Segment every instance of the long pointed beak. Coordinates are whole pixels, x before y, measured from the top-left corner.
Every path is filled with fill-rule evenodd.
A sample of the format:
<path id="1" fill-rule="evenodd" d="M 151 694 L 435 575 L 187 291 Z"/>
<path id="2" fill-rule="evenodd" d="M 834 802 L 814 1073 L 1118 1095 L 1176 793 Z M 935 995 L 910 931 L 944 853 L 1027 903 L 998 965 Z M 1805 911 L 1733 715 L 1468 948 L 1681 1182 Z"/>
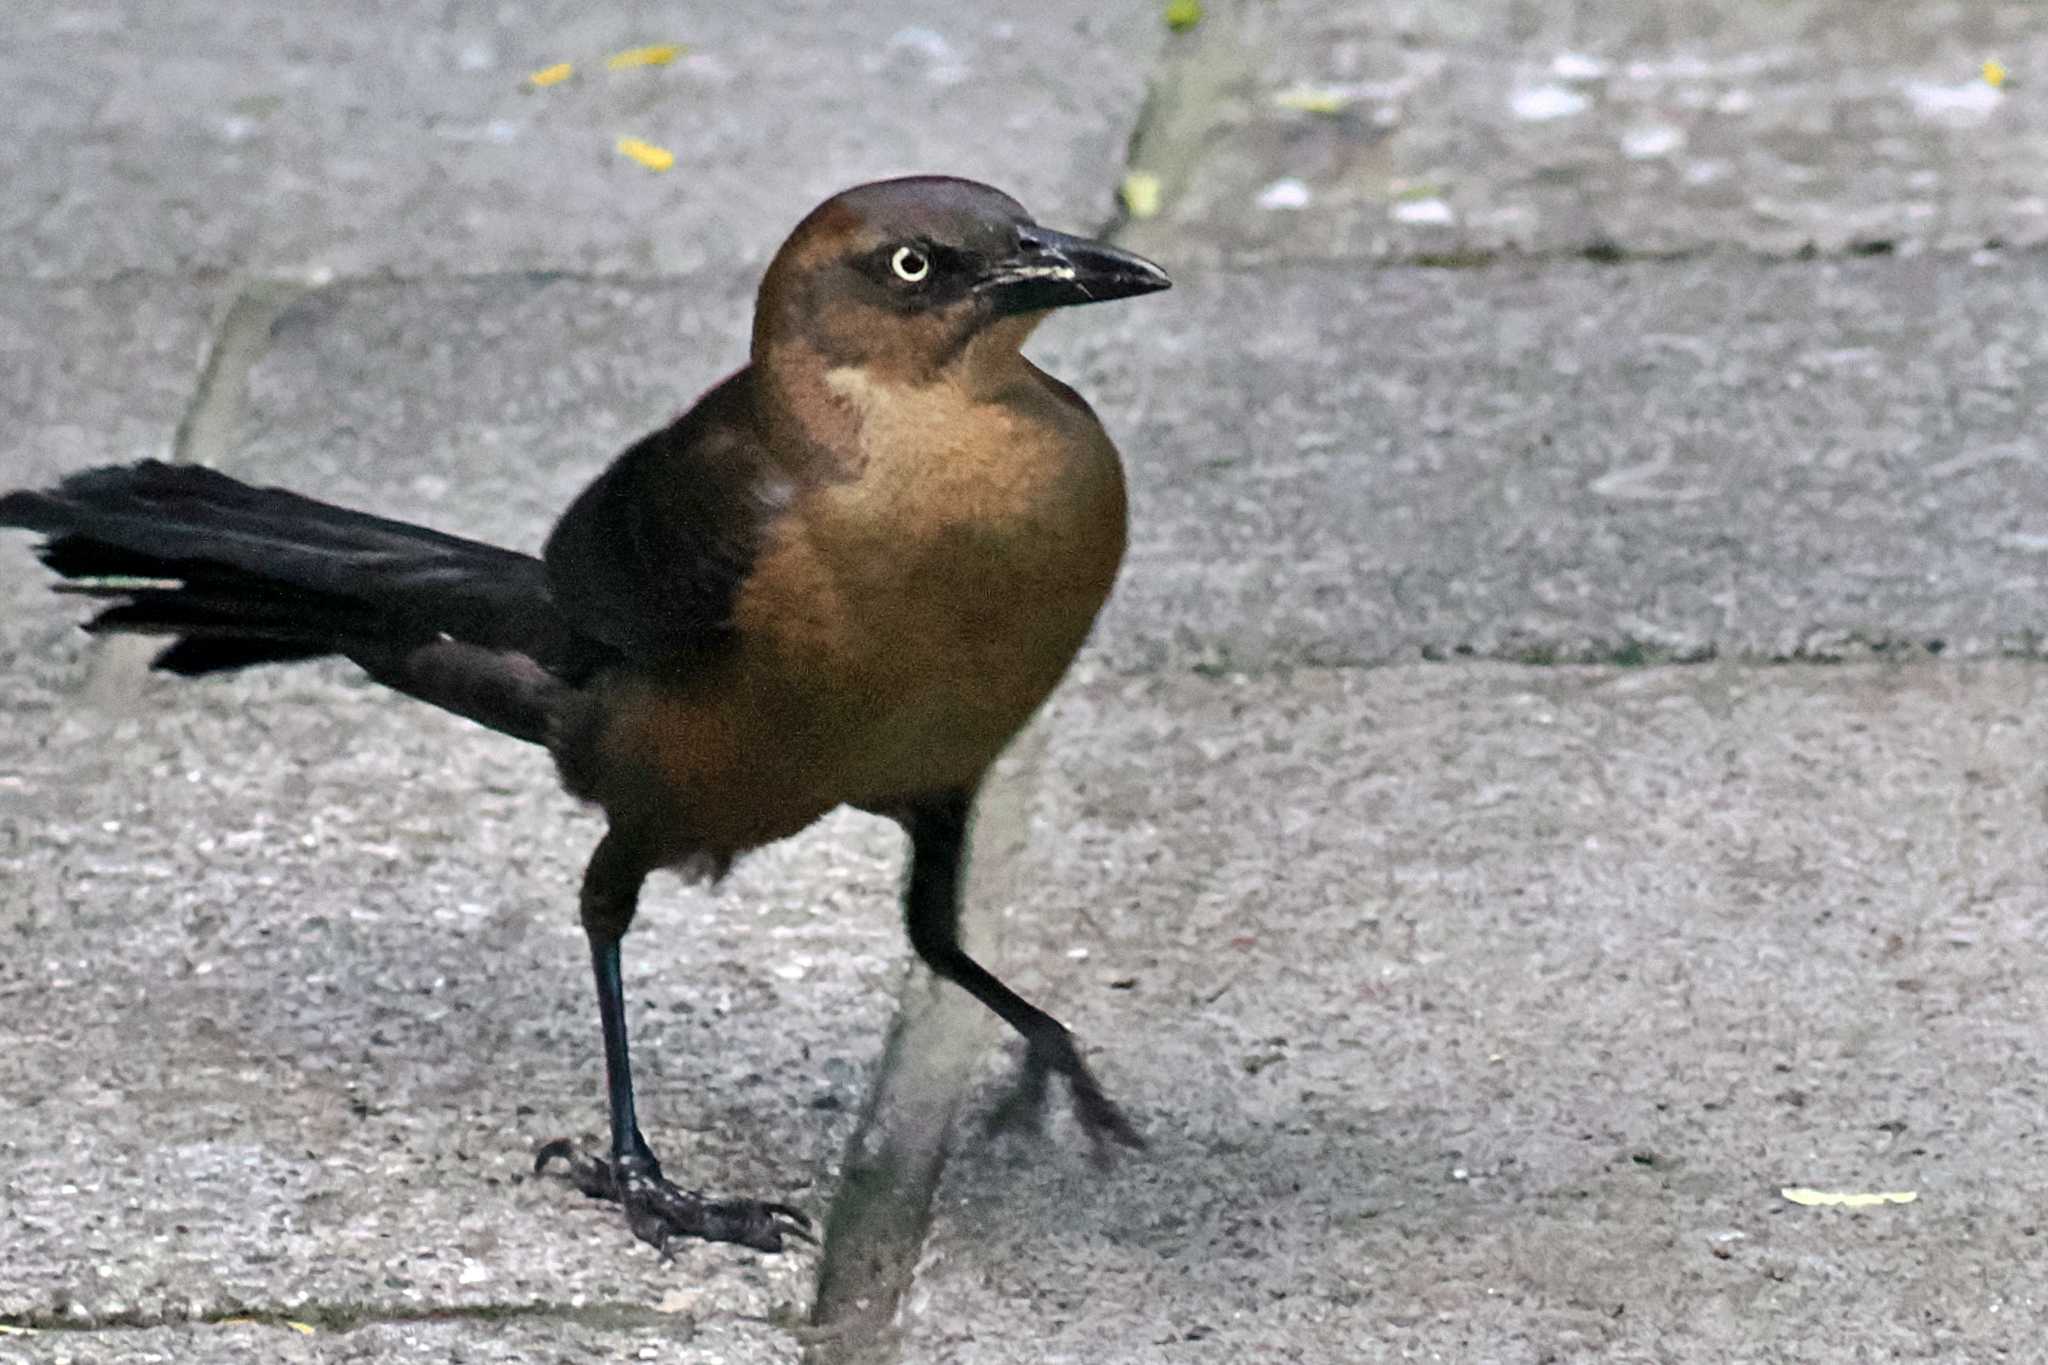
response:
<path id="1" fill-rule="evenodd" d="M 1164 270 L 1149 260 L 1102 242 L 1031 226 L 1020 229 L 1016 253 L 991 265 L 974 286 L 989 298 L 1000 313 L 1032 312 L 1136 296 L 1170 288 L 1171 282 Z"/>

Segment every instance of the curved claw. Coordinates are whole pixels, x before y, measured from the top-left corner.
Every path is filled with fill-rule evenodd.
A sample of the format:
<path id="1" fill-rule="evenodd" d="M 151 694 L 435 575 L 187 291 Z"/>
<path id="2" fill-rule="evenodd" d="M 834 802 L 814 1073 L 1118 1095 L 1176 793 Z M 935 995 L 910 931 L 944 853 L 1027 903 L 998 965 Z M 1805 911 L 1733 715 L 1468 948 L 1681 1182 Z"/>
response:
<path id="1" fill-rule="evenodd" d="M 556 1139 L 542 1145 L 536 1152 L 535 1171 L 540 1174 L 556 1158 L 566 1162 L 569 1182 L 588 1196 L 621 1204 L 634 1235 L 666 1254 L 669 1242 L 682 1236 L 743 1245 L 767 1252 L 781 1252 L 787 1237 L 818 1245 L 811 1218 L 800 1210 L 783 1203 L 750 1199 L 712 1200 L 697 1192 L 685 1191 L 665 1178 L 652 1158 L 622 1158 L 608 1161 L 581 1153 L 568 1139 Z"/>
<path id="2" fill-rule="evenodd" d="M 574 1164 L 580 1155 L 572 1141 L 567 1138 L 557 1138 L 546 1142 L 536 1149 L 532 1172 L 537 1175 L 542 1174 L 552 1160 L 559 1159 Z"/>
<path id="3" fill-rule="evenodd" d="M 783 1234 L 813 1246 L 823 1245 L 814 1230 L 816 1226 L 814 1220 L 800 1210 L 785 1204 L 769 1202 L 762 1205 L 764 1211 L 783 1221 L 780 1230 Z"/>

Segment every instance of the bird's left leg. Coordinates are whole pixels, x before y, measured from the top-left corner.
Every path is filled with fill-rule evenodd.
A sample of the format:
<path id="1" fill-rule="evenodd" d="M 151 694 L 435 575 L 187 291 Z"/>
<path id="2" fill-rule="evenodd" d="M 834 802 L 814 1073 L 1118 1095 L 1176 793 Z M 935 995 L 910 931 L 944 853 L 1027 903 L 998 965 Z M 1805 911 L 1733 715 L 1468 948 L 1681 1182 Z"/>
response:
<path id="1" fill-rule="evenodd" d="M 581 1155 L 565 1138 L 546 1143 L 536 1155 L 536 1173 L 557 1157 L 566 1160 L 570 1180 L 587 1195 L 621 1203 L 633 1234 L 659 1248 L 679 1235 L 735 1243 L 770 1252 L 783 1250 L 785 1235 L 813 1241 L 808 1217 L 788 1205 L 758 1200 L 714 1200 L 670 1183 L 637 1126 L 620 967 L 620 943 L 634 916 L 639 892 L 650 869 L 631 843 L 614 831 L 601 842 L 586 870 L 581 899 L 582 918 L 591 951 L 604 1042 L 611 1134 L 609 1159 Z"/>
<path id="2" fill-rule="evenodd" d="M 961 986 L 1023 1036 L 1028 1048 L 1017 1092 L 998 1114 L 999 1121 L 1033 1117 L 1042 1105 L 1048 1075 L 1058 1073 L 1068 1082 L 1077 1119 L 1101 1153 L 1111 1140 L 1131 1148 L 1144 1148 L 1144 1140 L 1100 1085 L 1079 1054 L 1069 1031 L 1051 1016 L 1022 998 L 969 956 L 959 944 L 959 899 L 973 791 L 956 791 L 913 802 L 903 819 L 912 843 L 911 868 L 904 900 L 908 935 L 917 954 L 936 974 Z"/>

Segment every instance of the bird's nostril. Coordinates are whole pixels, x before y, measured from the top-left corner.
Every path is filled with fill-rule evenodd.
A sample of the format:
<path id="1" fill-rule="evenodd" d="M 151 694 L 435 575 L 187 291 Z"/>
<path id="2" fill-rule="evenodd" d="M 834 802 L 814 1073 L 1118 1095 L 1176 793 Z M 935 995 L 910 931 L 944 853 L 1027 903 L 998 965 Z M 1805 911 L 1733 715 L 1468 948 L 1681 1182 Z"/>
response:
<path id="1" fill-rule="evenodd" d="M 1025 252 L 1036 252 L 1044 249 L 1046 244 L 1043 238 L 1030 230 L 1026 229 L 1019 232 L 1018 237 L 1018 247 Z"/>

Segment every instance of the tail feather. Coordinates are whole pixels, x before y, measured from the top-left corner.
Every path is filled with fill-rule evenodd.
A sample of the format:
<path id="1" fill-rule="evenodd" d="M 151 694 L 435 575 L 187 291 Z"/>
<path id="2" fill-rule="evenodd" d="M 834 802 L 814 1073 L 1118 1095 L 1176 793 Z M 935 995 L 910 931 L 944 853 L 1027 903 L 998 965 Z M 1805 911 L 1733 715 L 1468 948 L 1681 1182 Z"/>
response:
<path id="1" fill-rule="evenodd" d="M 324 646 L 239 638 L 184 637 L 158 653 L 151 662 L 154 669 L 190 678 L 211 673 L 232 671 L 259 664 L 304 661 L 332 653 Z"/>
<path id="2" fill-rule="evenodd" d="M 535 628 L 560 624 L 536 618 L 550 614 L 544 567 L 536 557 L 327 504 L 281 489 L 250 486 L 205 467 L 151 462 L 75 473 L 50 491 L 20 491 L 0 499 L 0 523 L 46 533 L 45 563 L 74 580 L 137 577 L 180 580 L 195 589 L 216 584 L 246 594 L 290 595 L 302 603 L 370 598 L 385 617 L 494 647 L 518 648 L 531 643 Z"/>
<path id="3" fill-rule="evenodd" d="M 88 632 L 174 635 L 183 638 L 242 639 L 326 644 L 325 653 L 344 653 L 349 642 L 376 638 L 383 621 L 373 613 L 350 604 L 296 599 L 272 605 L 254 604 L 222 593 L 181 589 L 101 589 L 93 594 L 129 591 L 136 595 L 98 613 L 85 624 Z"/>
<path id="4" fill-rule="evenodd" d="M 0 523 L 43 533 L 40 556 L 71 591 L 111 603 L 89 621 L 87 629 L 173 636 L 154 666 L 187 676 L 332 654 L 350 657 L 388 685 L 524 738 L 540 738 L 548 684 L 573 684 L 601 660 L 593 645 L 569 626 L 551 601 L 543 563 L 535 557 L 321 502 L 280 489 L 251 486 L 204 467 L 150 462 L 75 473 L 50 490 L 14 492 L 0 498 Z M 504 714 L 478 714 L 479 699 L 513 708 Z"/>

